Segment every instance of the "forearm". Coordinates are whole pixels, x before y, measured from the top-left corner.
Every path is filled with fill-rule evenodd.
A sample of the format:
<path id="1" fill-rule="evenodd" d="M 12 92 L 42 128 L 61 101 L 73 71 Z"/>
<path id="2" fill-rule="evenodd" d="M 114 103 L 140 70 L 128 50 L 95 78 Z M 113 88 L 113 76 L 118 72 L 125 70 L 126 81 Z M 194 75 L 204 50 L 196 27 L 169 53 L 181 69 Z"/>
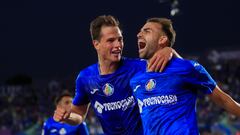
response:
<path id="1" fill-rule="evenodd" d="M 240 104 L 233 100 L 229 95 L 225 95 L 227 99 L 223 104 L 223 108 L 227 110 L 225 111 L 227 111 L 232 114 L 237 116 L 240 117 Z"/>
<path id="2" fill-rule="evenodd" d="M 231 113 L 232 114 L 236 115 L 236 116 L 240 117 L 240 104 L 233 100 L 229 95 L 224 92 L 217 86 L 216 87 L 213 91 L 213 92 L 210 96 L 210 97 L 215 103 L 223 108 L 227 111 Z"/>
<path id="3" fill-rule="evenodd" d="M 76 106 L 74 104 L 71 108 L 71 112 L 69 116 L 65 122 L 71 125 L 76 125 L 81 124 L 84 120 L 87 114 L 89 106 L 91 105 L 89 104 L 87 104 L 85 105 Z"/>
<path id="4" fill-rule="evenodd" d="M 83 121 L 83 120 L 82 116 L 73 112 L 71 112 L 69 117 L 63 122 L 65 122 L 71 125 L 78 125 L 82 123 Z"/>

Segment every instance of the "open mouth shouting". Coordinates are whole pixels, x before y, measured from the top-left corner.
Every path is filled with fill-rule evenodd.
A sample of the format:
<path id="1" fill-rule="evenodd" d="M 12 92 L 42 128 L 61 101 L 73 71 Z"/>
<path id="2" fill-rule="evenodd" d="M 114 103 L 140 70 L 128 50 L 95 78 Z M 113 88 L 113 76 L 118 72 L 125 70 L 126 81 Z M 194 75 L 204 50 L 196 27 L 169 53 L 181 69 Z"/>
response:
<path id="1" fill-rule="evenodd" d="M 145 41 L 140 39 L 139 41 L 138 39 L 138 45 L 139 53 L 143 51 L 146 46 L 146 42 Z"/>

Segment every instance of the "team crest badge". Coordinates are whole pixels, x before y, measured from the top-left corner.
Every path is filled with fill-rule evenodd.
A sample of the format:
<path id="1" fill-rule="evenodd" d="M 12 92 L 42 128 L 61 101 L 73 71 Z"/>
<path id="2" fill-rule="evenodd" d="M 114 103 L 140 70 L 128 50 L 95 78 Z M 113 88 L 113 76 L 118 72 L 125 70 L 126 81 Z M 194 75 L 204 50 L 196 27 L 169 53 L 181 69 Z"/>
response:
<path id="1" fill-rule="evenodd" d="M 107 96 L 111 96 L 114 92 L 114 88 L 110 83 L 106 83 L 103 87 L 103 93 Z"/>
<path id="2" fill-rule="evenodd" d="M 59 132 L 60 135 L 66 135 L 67 132 L 65 128 L 61 128 Z"/>
<path id="3" fill-rule="evenodd" d="M 156 81 L 153 79 L 149 79 L 151 80 L 148 80 L 145 86 L 145 89 L 148 91 L 150 91 L 154 89 L 156 85 Z"/>

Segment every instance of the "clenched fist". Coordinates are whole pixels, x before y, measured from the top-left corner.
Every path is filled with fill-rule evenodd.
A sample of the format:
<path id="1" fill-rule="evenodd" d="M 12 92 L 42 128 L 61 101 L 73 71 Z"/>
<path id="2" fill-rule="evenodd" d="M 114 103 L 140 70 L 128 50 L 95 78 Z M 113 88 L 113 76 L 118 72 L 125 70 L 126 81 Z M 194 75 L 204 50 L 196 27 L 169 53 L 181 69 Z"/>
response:
<path id="1" fill-rule="evenodd" d="M 66 122 L 66 121 L 70 116 L 71 113 L 70 110 L 67 110 L 63 108 L 59 107 L 57 107 L 54 113 L 54 116 L 53 117 L 55 121 L 60 122 Z"/>

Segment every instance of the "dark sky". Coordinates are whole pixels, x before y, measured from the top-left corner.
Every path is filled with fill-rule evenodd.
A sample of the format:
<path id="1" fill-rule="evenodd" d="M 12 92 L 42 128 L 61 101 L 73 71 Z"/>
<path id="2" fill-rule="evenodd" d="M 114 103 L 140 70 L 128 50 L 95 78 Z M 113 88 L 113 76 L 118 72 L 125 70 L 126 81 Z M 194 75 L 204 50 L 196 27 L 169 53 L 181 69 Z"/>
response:
<path id="1" fill-rule="evenodd" d="M 63 1 L 57 0 L 45 0 L 24 1 L 18 0 L 10 1 L 0 3 L 0 82 L 16 74 L 26 74 L 35 78 L 65 77 L 71 74 L 76 74 L 82 69 L 90 64 L 95 63 L 97 60 L 95 51 L 92 46 L 89 31 L 89 24 L 97 15 L 110 14 L 118 18 L 122 25 L 124 35 L 125 45 L 124 56 L 137 57 L 136 35 L 138 31 L 144 23 L 147 18 L 154 17 L 167 17 L 172 19 L 177 33 L 175 48 L 180 54 L 193 54 L 198 55 L 204 51 L 212 48 L 231 47 L 239 49 L 240 39 L 240 10 L 239 6 L 240 2 L 237 0 L 205 0 L 195 1 L 179 0 L 180 15 L 173 17 L 170 16 L 170 2 L 160 3 L 160 0 L 130 0 L 126 1 L 120 0 L 67 0 Z"/>

